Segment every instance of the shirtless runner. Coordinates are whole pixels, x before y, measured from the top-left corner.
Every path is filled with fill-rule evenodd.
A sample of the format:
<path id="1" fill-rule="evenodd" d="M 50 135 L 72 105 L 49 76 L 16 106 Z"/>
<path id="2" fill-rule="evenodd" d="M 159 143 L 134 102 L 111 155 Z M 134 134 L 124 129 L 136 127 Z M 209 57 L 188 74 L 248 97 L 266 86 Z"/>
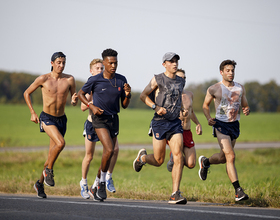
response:
<path id="1" fill-rule="evenodd" d="M 55 162 L 65 145 L 64 134 L 65 136 L 67 119 L 64 111 L 69 91 L 72 97 L 71 102 L 73 106 L 77 105 L 78 98 L 76 92 L 75 80 L 73 76 L 63 73 L 66 62 L 66 56 L 61 52 L 55 52 L 51 58 L 51 66 L 52 64 L 51 72 L 37 77 L 33 83 L 28 87 L 24 93 L 24 97 L 31 113 L 31 121 L 35 123 L 40 123 L 40 132 L 46 132 L 50 139 L 48 158 L 45 163 L 43 171 L 39 180 L 35 183 L 34 188 L 36 190 L 38 198 L 45 198 L 47 197 L 44 191 L 43 181 L 47 186 L 55 186 L 53 168 Z M 43 100 L 43 109 L 39 118 L 32 105 L 31 99 L 31 95 L 38 87 L 41 87 Z"/>

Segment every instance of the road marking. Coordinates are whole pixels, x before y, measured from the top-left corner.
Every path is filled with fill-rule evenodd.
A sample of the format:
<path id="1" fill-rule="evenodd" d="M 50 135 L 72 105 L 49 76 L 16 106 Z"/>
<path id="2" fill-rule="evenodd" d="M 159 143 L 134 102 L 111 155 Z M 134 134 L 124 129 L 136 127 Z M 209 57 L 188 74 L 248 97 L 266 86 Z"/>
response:
<path id="1" fill-rule="evenodd" d="M 40 202 L 61 203 L 71 204 L 86 205 L 91 205 L 108 206 L 121 207 L 132 208 L 153 209 L 162 210 L 177 211 L 188 212 L 199 213 L 210 214 L 229 215 L 233 216 L 250 217 L 254 218 L 275 219 L 280 219 L 280 217 L 276 216 L 261 215 L 251 214 L 230 212 L 216 211 L 202 210 L 198 210 L 186 208 L 165 207 L 148 206 L 138 205 L 131 205 L 121 204 L 101 202 L 94 202 L 96 201 L 88 202 L 84 202 L 64 201 L 55 200 L 43 199 L 36 199 L 36 202 Z M 35 201 L 35 199 L 21 198 L 10 198 L 4 197 L 5 199 L 18 200 L 22 200 Z"/>

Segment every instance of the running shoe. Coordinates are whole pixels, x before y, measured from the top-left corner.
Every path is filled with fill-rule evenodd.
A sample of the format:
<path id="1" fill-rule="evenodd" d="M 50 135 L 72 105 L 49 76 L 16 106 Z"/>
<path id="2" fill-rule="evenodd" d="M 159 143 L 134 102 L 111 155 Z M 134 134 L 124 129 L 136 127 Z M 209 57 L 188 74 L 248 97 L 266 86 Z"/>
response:
<path id="1" fill-rule="evenodd" d="M 80 182 L 81 192 L 81 196 L 85 199 L 89 199 L 90 197 L 90 196 L 88 192 L 88 185 L 87 184 L 83 184 L 82 179 Z"/>
<path id="2" fill-rule="evenodd" d="M 173 156 L 172 152 L 170 152 L 170 159 L 167 163 L 167 170 L 170 172 L 172 172 L 173 167 L 174 163 Z"/>
<path id="3" fill-rule="evenodd" d="M 114 183 L 112 177 L 108 180 L 106 180 L 106 187 L 109 192 L 114 193 L 116 192 L 114 185 Z"/>
<path id="4" fill-rule="evenodd" d="M 141 171 L 142 167 L 146 164 L 143 162 L 142 163 L 141 156 L 143 155 L 147 155 L 147 153 L 145 149 L 141 149 L 138 153 L 138 154 L 136 158 L 133 163 L 133 167 L 136 172 L 137 172 Z"/>
<path id="5" fill-rule="evenodd" d="M 47 197 L 44 191 L 44 187 L 43 183 L 41 183 L 43 184 L 39 183 L 39 179 L 34 185 L 34 189 L 35 189 L 37 193 L 37 197 L 40 198 L 47 198 Z"/>
<path id="6" fill-rule="evenodd" d="M 53 177 L 54 177 L 53 170 L 54 169 L 48 169 L 47 166 L 43 172 L 44 179 L 44 183 L 48 186 L 49 186 L 53 187 L 55 184 Z"/>
<path id="7" fill-rule="evenodd" d="M 248 195 L 244 193 L 243 189 L 240 187 L 236 189 L 235 196 L 235 201 L 240 201 L 249 199 L 249 196 Z"/>
<path id="8" fill-rule="evenodd" d="M 97 187 L 92 188 L 91 186 L 90 189 L 88 192 L 90 196 L 92 196 L 94 201 L 103 202 L 104 200 L 99 198 L 99 196 L 98 198 L 96 194 L 97 190 Z"/>
<path id="9" fill-rule="evenodd" d="M 207 178 L 208 168 L 210 168 L 210 166 L 205 166 L 204 164 L 204 160 L 207 159 L 205 156 L 200 156 L 199 159 L 199 164 L 200 168 L 198 172 L 198 174 L 201 180 L 205 181 Z"/>
<path id="10" fill-rule="evenodd" d="M 185 204 L 187 203 L 187 199 L 182 196 L 180 191 L 179 190 L 177 191 L 171 195 L 171 196 L 168 203 L 171 204 Z"/>
<path id="11" fill-rule="evenodd" d="M 99 197 L 101 199 L 105 200 L 107 197 L 106 190 L 106 186 L 105 182 L 99 182 L 97 189 L 97 194 L 96 192 L 97 197 Z"/>

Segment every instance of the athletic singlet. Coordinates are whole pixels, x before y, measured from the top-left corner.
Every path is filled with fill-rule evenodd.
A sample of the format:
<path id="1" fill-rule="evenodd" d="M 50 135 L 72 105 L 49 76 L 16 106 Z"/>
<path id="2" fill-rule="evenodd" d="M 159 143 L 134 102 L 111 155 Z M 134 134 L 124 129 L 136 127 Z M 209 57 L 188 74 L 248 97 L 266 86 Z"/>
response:
<path id="1" fill-rule="evenodd" d="M 181 106 L 182 96 L 182 92 L 185 85 L 185 80 L 182 78 L 176 75 L 176 78 L 174 79 L 168 77 L 163 73 L 154 76 L 157 83 L 159 91 L 155 101 L 156 105 L 160 106 L 165 108 L 167 112 L 164 116 L 159 116 L 156 112 L 153 119 L 157 120 L 166 119 L 171 121 L 174 120 L 179 117 Z"/>
<path id="2" fill-rule="evenodd" d="M 233 87 L 227 87 L 222 83 L 220 84 L 222 92 L 221 99 L 220 103 L 216 110 L 216 119 L 217 119 L 224 122 L 232 122 L 238 120 L 240 120 L 240 109 L 242 93 L 242 88 L 240 84 L 235 82 Z"/>

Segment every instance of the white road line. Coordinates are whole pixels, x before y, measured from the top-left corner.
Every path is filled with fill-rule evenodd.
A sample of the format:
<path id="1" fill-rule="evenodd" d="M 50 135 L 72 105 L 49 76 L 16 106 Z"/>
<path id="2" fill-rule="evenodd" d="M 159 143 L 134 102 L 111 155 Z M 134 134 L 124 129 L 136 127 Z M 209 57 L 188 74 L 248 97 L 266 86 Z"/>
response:
<path id="1" fill-rule="evenodd" d="M 219 211 L 199 210 L 185 208 L 165 207 L 146 206 L 140 205 L 133 205 L 119 204 L 102 202 L 81 202 L 67 201 L 49 200 L 43 199 L 39 199 L 35 201 L 37 202 L 41 202 L 39 201 L 45 202 L 56 203 L 60 203 L 84 205 L 86 204 L 89 205 L 109 206 L 122 207 L 133 208 L 152 209 L 163 210 L 178 211 L 187 212 L 200 213 L 211 214 L 228 215 L 235 216 L 250 217 L 255 218 L 274 219 L 280 219 L 280 217 L 277 216 L 259 215 L 254 214 L 238 213 L 225 212 Z M 34 199 L 22 198 L 9 198 L 5 197 L 5 199 L 18 200 L 25 200 L 34 201 Z"/>

